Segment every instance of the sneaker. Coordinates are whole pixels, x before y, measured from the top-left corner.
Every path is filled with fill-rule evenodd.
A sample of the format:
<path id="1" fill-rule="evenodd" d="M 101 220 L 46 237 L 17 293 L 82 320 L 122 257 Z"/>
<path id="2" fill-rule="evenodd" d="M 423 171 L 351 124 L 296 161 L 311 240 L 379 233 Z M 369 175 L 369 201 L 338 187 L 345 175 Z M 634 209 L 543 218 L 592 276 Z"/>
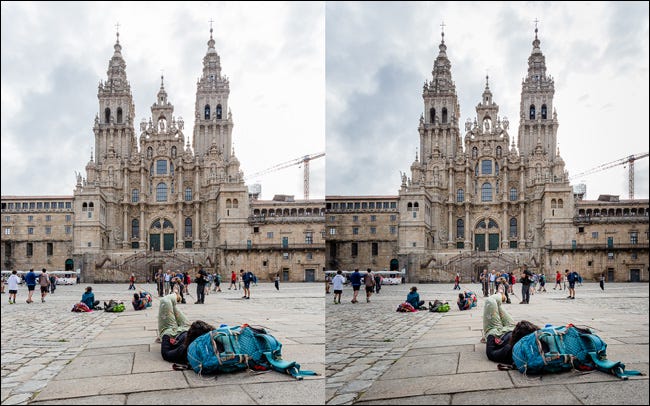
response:
<path id="1" fill-rule="evenodd" d="M 250 299 L 249 295 L 248 297 L 247 295 L 246 299 Z"/>
<path id="2" fill-rule="evenodd" d="M 197 300 L 197 301 L 194 302 L 194 304 L 200 304 L 201 302 Z"/>
<path id="3" fill-rule="evenodd" d="M 573 297 L 569 296 L 567 296 L 568 299 L 569 297 L 569 299 Z"/>
<path id="4" fill-rule="evenodd" d="M 246 296 L 242 296 L 242 298 L 246 298 Z"/>
<path id="5" fill-rule="evenodd" d="M 522 301 L 518 304 L 524 304 L 525 302 L 526 301 Z"/>
<path id="6" fill-rule="evenodd" d="M 571 299 L 575 299 L 575 297 L 571 297 Z"/>
<path id="7" fill-rule="evenodd" d="M 45 301 L 45 299 L 43 298 L 41 300 L 43 304 Z"/>

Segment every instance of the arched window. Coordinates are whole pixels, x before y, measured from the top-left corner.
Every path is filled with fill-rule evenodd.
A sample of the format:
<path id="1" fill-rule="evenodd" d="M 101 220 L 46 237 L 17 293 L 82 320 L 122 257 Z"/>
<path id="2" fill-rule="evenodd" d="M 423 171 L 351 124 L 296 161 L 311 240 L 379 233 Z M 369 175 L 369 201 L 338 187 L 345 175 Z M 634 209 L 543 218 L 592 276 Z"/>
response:
<path id="1" fill-rule="evenodd" d="M 412 206 L 413 207 L 412 203 L 410 202 L 408 202 L 407 205 L 407 211 L 411 211 L 413 210 Z"/>
<path id="2" fill-rule="evenodd" d="M 238 199 L 233 199 L 232 207 L 234 208 L 238 208 Z"/>
<path id="3" fill-rule="evenodd" d="M 442 111 L 442 124 L 447 123 L 448 115 L 447 108 L 443 108 Z"/>
<path id="4" fill-rule="evenodd" d="M 518 199 L 518 193 L 516 188 L 511 188 L 510 191 L 510 201 L 517 201 Z"/>
<path id="5" fill-rule="evenodd" d="M 477 159 L 478 155 L 478 151 L 477 147 L 473 147 L 472 150 L 472 159 Z"/>
<path id="6" fill-rule="evenodd" d="M 556 207 L 560 208 L 563 208 L 563 201 L 562 199 L 558 199 L 558 206 Z"/>
<path id="7" fill-rule="evenodd" d="M 156 229 L 161 229 L 162 227 L 160 221 L 161 220 L 157 220 L 153 222 L 151 228 Z"/>
<path id="8" fill-rule="evenodd" d="M 498 176 L 499 174 L 499 166 L 497 162 L 495 162 L 495 176 Z"/>
<path id="9" fill-rule="evenodd" d="M 487 182 L 482 185 L 481 194 L 481 201 L 485 202 L 492 201 L 492 188 L 491 183 Z"/>
<path id="10" fill-rule="evenodd" d="M 94 211 L 94 203 L 92 202 L 91 201 L 88 205 L 88 211 Z"/>
<path id="11" fill-rule="evenodd" d="M 457 226 L 456 234 L 457 238 L 461 239 L 464 238 L 464 222 L 462 219 L 458 219 L 457 221 L 456 228 Z"/>
<path id="12" fill-rule="evenodd" d="M 171 156 L 174 160 L 177 156 L 177 148 L 176 146 L 172 146 L 171 151 Z"/>
<path id="13" fill-rule="evenodd" d="M 165 219 L 163 223 L 163 229 L 168 229 L 173 228 L 173 225 L 169 220 Z"/>
<path id="14" fill-rule="evenodd" d="M 121 107 L 118 107 L 117 112 L 117 123 L 122 123 L 123 116 L 123 112 Z"/>
<path id="15" fill-rule="evenodd" d="M 110 108 L 106 107 L 108 108 L 105 108 L 104 115 L 105 123 L 110 123 L 110 117 L 111 111 L 110 113 Z"/>
<path id="16" fill-rule="evenodd" d="M 132 201 L 133 203 L 137 203 L 139 200 L 139 190 L 137 189 L 133 189 L 132 192 Z"/>
<path id="17" fill-rule="evenodd" d="M 138 237 L 139 239 L 139 220 L 135 219 L 133 219 L 131 223 L 132 230 L 131 231 L 131 238 L 137 239 Z"/>
<path id="18" fill-rule="evenodd" d="M 498 224 L 494 221 L 495 220 L 489 219 L 488 225 L 488 229 L 497 228 L 498 228 Z"/>
<path id="19" fill-rule="evenodd" d="M 418 202 L 415 202 L 413 205 L 413 210 L 415 211 L 419 211 L 419 206 Z"/>
<path id="20" fill-rule="evenodd" d="M 167 185 L 162 182 L 157 185 L 156 192 L 156 201 L 161 202 L 167 201 Z"/>
<path id="21" fill-rule="evenodd" d="M 227 199 L 226 202 L 226 208 L 232 208 L 232 203 L 231 199 Z"/>
<path id="22" fill-rule="evenodd" d="M 457 190 L 457 202 L 462 203 L 460 202 L 464 202 L 464 191 L 462 188 Z"/>
<path id="23" fill-rule="evenodd" d="M 497 146 L 496 149 L 496 156 L 497 158 L 501 158 L 502 156 L 502 148 L 501 146 Z"/>
<path id="24" fill-rule="evenodd" d="M 513 218 L 510 219 L 509 236 L 512 238 L 517 237 L 517 219 L 513 217 Z"/>
<path id="25" fill-rule="evenodd" d="M 185 189 L 185 201 L 192 201 L 193 197 L 192 194 L 192 189 L 188 187 L 188 188 Z"/>
<path id="26" fill-rule="evenodd" d="M 557 208 L 557 203 L 556 199 L 552 199 L 551 202 L 551 208 Z"/>
<path id="27" fill-rule="evenodd" d="M 543 119 L 547 119 L 547 108 L 546 104 L 543 104 L 541 108 L 541 118 Z"/>
<path id="28" fill-rule="evenodd" d="M 85 201 L 82 205 L 82 211 L 87 211 L 87 204 Z"/>
<path id="29" fill-rule="evenodd" d="M 532 103 L 530 106 L 529 113 L 529 118 L 531 119 L 535 119 L 535 107 Z"/>
<path id="30" fill-rule="evenodd" d="M 218 104 L 216 108 L 216 118 L 218 119 L 222 119 L 222 108 L 221 104 Z"/>
<path id="31" fill-rule="evenodd" d="M 480 229 L 484 229 L 486 228 L 486 224 L 484 220 L 482 220 L 477 224 L 477 228 Z"/>
<path id="32" fill-rule="evenodd" d="M 430 108 L 429 112 L 430 116 L 430 123 L 435 123 L 435 112 L 436 114 L 435 108 Z"/>
<path id="33" fill-rule="evenodd" d="M 206 104 L 204 108 L 204 119 L 210 119 L 210 108 L 209 104 Z"/>
<path id="34" fill-rule="evenodd" d="M 184 234 L 186 238 L 188 238 L 192 237 L 192 219 L 188 217 L 188 218 L 185 219 L 185 230 Z"/>

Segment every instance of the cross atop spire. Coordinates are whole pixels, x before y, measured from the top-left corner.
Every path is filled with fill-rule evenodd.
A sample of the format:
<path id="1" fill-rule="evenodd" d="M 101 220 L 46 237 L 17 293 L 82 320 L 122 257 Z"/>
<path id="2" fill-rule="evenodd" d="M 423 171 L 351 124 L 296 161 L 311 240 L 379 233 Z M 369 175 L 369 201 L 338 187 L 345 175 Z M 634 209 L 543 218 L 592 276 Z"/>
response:
<path id="1" fill-rule="evenodd" d="M 212 20 L 209 20 L 210 26 L 210 37 L 212 40 L 212 35 L 213 29 L 212 25 L 214 21 L 215 20 L 210 19 Z"/>
<path id="2" fill-rule="evenodd" d="M 116 35 L 117 39 L 116 42 L 119 43 L 119 26 L 120 26 L 119 22 L 115 24 L 116 28 Z"/>
<path id="3" fill-rule="evenodd" d="M 444 21 L 440 24 L 441 28 L 441 33 L 442 39 L 442 43 L 444 43 L 444 27 L 446 26 L 444 22 Z"/>
<path id="4" fill-rule="evenodd" d="M 534 20 L 535 26 L 535 37 L 537 40 L 538 26 L 539 20 L 537 18 Z"/>

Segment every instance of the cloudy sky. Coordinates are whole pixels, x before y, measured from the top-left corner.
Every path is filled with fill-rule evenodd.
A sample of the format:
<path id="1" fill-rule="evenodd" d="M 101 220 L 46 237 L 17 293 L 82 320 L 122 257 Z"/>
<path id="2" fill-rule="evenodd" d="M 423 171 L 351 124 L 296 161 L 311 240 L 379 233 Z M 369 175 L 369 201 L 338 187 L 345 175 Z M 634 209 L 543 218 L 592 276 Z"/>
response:
<path id="1" fill-rule="evenodd" d="M 100 80 L 105 80 L 109 60 L 113 54 L 116 26 L 119 22 L 120 40 L 135 103 L 136 124 L 148 117 L 160 85 L 161 69 L 165 77 L 165 85 L 176 116 L 185 118 L 185 134 L 191 140 L 197 79 L 200 75 L 209 37 L 210 19 L 214 20 L 215 47 L 221 58 L 222 71 L 230 80 L 230 104 L 234 121 L 233 140 L 236 153 L 245 176 L 306 155 L 325 151 L 325 3 L 296 4 L 176 3 L 126 3 L 112 2 L 90 3 L 2 2 L 1 25 L 1 86 L 2 108 L 1 131 L 1 195 L 71 195 L 75 184 L 75 171 L 84 171 L 94 142 L 92 127 L 98 110 L 97 87 Z M 303 195 L 303 168 L 295 165 L 249 181 L 262 183 L 262 197 L 269 200 L 276 194 L 293 194 L 299 200 Z M 325 194 L 325 157 L 311 161 L 310 198 L 323 198 Z"/>
<path id="2" fill-rule="evenodd" d="M 572 3 L 534 2 L 428 3 L 393 4 L 326 3 L 327 163 L 326 189 L 328 195 L 397 194 L 400 183 L 399 171 L 409 171 L 419 140 L 417 128 L 423 108 L 422 84 L 429 79 L 440 41 L 441 22 L 445 22 L 445 41 L 460 104 L 461 130 L 466 119 L 475 117 L 475 107 L 480 100 L 487 71 L 495 103 L 500 104 L 500 115 L 510 118 L 510 134 L 516 140 L 522 79 L 525 75 L 534 37 L 534 19 L 539 19 L 539 35 L 549 74 L 555 78 L 555 104 L 559 122 L 558 140 L 560 151 L 570 175 L 634 154 L 648 152 L 648 37 L 648 3 Z M 572 181 L 587 183 L 587 199 L 596 199 L 599 194 L 616 194 L 628 199 L 627 167 L 620 166 Z M 648 157 L 635 163 L 635 198 L 648 198 Z"/>

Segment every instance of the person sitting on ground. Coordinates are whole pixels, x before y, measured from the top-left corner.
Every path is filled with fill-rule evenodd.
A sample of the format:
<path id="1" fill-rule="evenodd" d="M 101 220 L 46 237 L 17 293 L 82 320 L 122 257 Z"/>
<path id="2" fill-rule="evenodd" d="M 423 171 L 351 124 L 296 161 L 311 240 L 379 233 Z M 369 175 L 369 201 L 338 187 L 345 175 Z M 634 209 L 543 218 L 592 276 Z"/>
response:
<path id="1" fill-rule="evenodd" d="M 199 319 L 191 324 L 181 310 L 175 306 L 181 301 L 181 295 L 175 292 L 161 298 L 158 316 L 158 332 L 161 343 L 161 355 L 165 361 L 181 364 L 187 364 L 187 349 L 192 342 L 200 336 L 215 329 L 215 327 Z"/>
<path id="2" fill-rule="evenodd" d="M 90 309 L 97 310 L 102 310 L 99 306 L 100 301 L 95 299 L 94 293 L 92 291 L 92 287 L 88 286 L 82 296 L 81 301 L 82 302 L 86 304 Z"/>
<path id="3" fill-rule="evenodd" d="M 472 301 L 471 297 L 467 297 L 464 293 L 459 293 L 457 303 L 459 310 L 467 310 L 471 309 Z"/>
<path id="4" fill-rule="evenodd" d="M 138 293 L 134 293 L 132 303 L 134 310 L 143 310 L 147 308 L 148 306 L 149 301 L 147 296 L 146 295 L 142 295 L 142 292 Z"/>
<path id="5" fill-rule="evenodd" d="M 424 306 L 424 300 L 420 300 L 420 297 L 416 286 L 412 286 L 408 294 L 406 300 L 406 302 L 410 304 L 416 309 L 426 309 Z"/>
<path id="6" fill-rule="evenodd" d="M 486 298 L 483 316 L 483 328 L 484 338 L 482 341 L 486 342 L 486 356 L 492 361 L 507 364 L 512 364 L 512 348 L 522 337 L 539 329 L 539 327 L 528 321 L 523 320 L 516 324 L 505 308 L 501 305 L 506 299 L 504 293 L 498 292 Z"/>

